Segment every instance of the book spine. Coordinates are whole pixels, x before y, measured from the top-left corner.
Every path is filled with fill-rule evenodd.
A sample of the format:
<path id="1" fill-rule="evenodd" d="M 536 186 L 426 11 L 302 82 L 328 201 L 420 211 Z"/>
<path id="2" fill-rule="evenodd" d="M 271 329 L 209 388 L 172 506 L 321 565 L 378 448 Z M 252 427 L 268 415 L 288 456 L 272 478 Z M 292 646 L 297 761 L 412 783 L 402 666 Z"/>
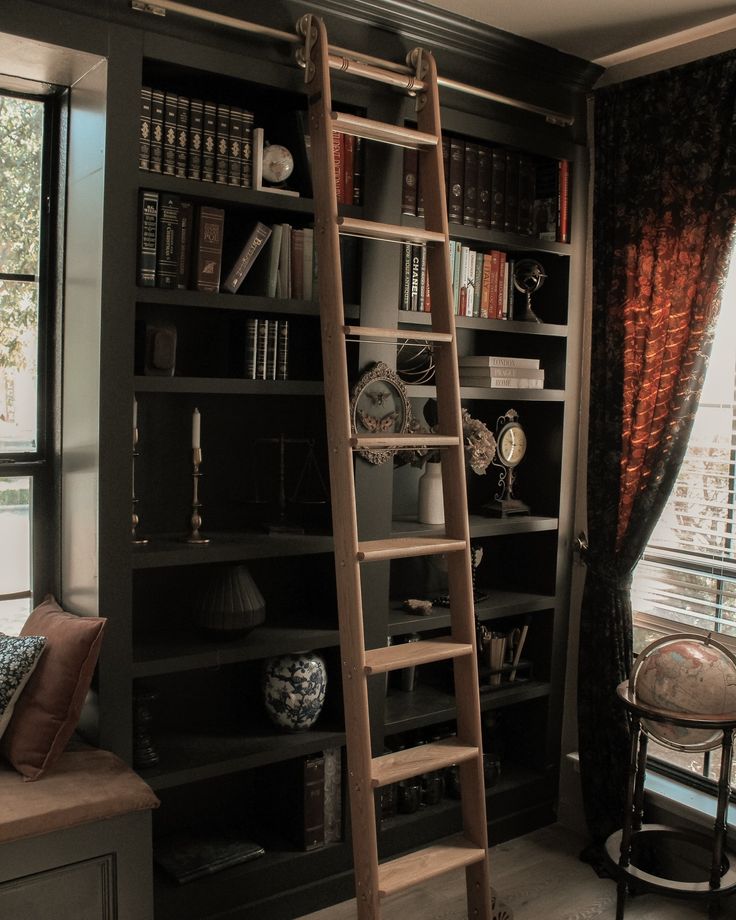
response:
<path id="1" fill-rule="evenodd" d="M 255 317 L 248 317 L 246 321 L 246 343 L 245 366 L 245 377 L 248 379 L 256 379 L 258 332 L 259 319 Z"/>
<path id="2" fill-rule="evenodd" d="M 313 228 L 305 228 L 303 231 L 303 265 L 302 269 L 303 279 L 303 298 L 308 301 L 311 301 L 313 297 L 313 285 L 314 233 Z"/>
<path id="3" fill-rule="evenodd" d="M 241 149 L 242 155 L 241 186 L 245 188 L 253 188 L 253 142 L 254 120 L 254 113 L 243 109 L 243 132 Z"/>
<path id="4" fill-rule="evenodd" d="M 505 199 L 506 175 L 506 163 L 505 150 L 493 147 L 492 156 L 491 197 L 490 228 L 496 230 L 504 230 Z"/>
<path id="5" fill-rule="evenodd" d="M 410 297 L 409 310 L 414 311 L 418 310 L 419 294 L 419 288 L 421 252 L 422 247 L 419 245 L 411 245 L 411 269 L 410 292 Z"/>
<path id="6" fill-rule="evenodd" d="M 342 753 L 339 747 L 327 749 L 323 752 L 324 760 L 324 840 L 325 844 L 339 842 L 342 838 Z"/>
<path id="7" fill-rule="evenodd" d="M 496 315 L 498 319 L 508 318 L 504 315 L 504 305 L 506 301 L 507 267 L 507 256 L 505 252 L 499 252 L 499 263 L 498 270 L 499 276 L 497 298 Z"/>
<path id="8" fill-rule="evenodd" d="M 466 142 L 464 152 L 464 179 L 462 224 L 475 226 L 477 217 L 478 158 L 478 144 L 471 142 Z"/>
<path id="9" fill-rule="evenodd" d="M 296 299 L 304 299 L 304 281 L 303 277 L 304 261 L 304 237 L 303 230 L 299 229 L 295 229 L 292 233 L 291 246 L 292 286 L 292 297 Z"/>
<path id="10" fill-rule="evenodd" d="M 462 245 L 460 253 L 459 292 L 458 293 L 458 316 L 466 316 L 467 292 L 467 271 L 469 247 Z"/>
<path id="11" fill-rule="evenodd" d="M 324 758 L 321 754 L 305 758 L 304 766 L 302 829 L 304 850 L 310 850 L 323 846 L 325 842 L 324 813 Z"/>
<path id="12" fill-rule="evenodd" d="M 514 315 L 514 298 L 515 290 L 513 281 L 515 261 L 514 259 L 507 259 L 506 292 L 506 301 L 504 311 L 504 319 L 513 319 Z"/>
<path id="13" fill-rule="evenodd" d="M 483 318 L 489 318 L 490 314 L 489 306 L 490 302 L 491 280 L 492 254 L 486 252 L 483 256 L 483 262 L 481 288 L 481 293 L 480 316 Z"/>
<path id="14" fill-rule="evenodd" d="M 519 160 L 519 192 L 518 215 L 518 232 L 524 235 L 532 235 L 534 227 L 533 220 L 535 193 L 535 167 L 531 157 L 521 154 Z"/>
<path id="15" fill-rule="evenodd" d="M 173 93 L 165 93 L 164 98 L 163 156 L 162 172 L 166 175 L 175 175 L 176 171 L 177 127 L 178 99 L 177 95 Z"/>
<path id="16" fill-rule="evenodd" d="M 449 210 L 449 183 L 450 161 L 450 138 L 443 134 L 441 140 L 443 167 L 443 178 L 445 185 L 445 200 Z"/>
<path id="17" fill-rule="evenodd" d="M 497 310 L 498 308 L 498 281 L 499 277 L 498 270 L 500 253 L 496 250 L 492 250 L 491 255 L 490 281 L 489 304 L 489 318 L 494 319 L 498 318 Z"/>
<path id="18" fill-rule="evenodd" d="M 273 380 L 277 380 L 279 322 L 275 320 L 270 320 L 268 326 L 268 334 L 266 368 L 266 379 Z"/>
<path id="19" fill-rule="evenodd" d="M 179 253 L 177 271 L 177 289 L 187 289 L 191 273 L 192 216 L 193 212 L 193 207 L 190 201 L 182 201 L 180 205 L 180 212 Z"/>
<path id="20" fill-rule="evenodd" d="M 216 146 L 216 127 L 217 123 L 216 106 L 213 102 L 206 101 L 204 105 L 202 151 L 202 163 L 201 176 L 203 182 L 215 182 Z"/>
<path id="21" fill-rule="evenodd" d="M 242 250 L 235 264 L 229 273 L 222 286 L 223 290 L 233 294 L 237 292 L 263 247 L 263 245 L 271 235 L 271 228 L 259 222 L 254 229 Z"/>
<path id="22" fill-rule="evenodd" d="M 336 190 L 337 200 L 338 204 L 344 203 L 344 171 L 343 156 L 344 150 L 343 137 L 342 133 L 334 131 L 333 134 L 333 153 L 335 173 Z"/>
<path id="23" fill-rule="evenodd" d="M 163 167 L 164 110 L 164 94 L 162 90 L 152 89 L 151 116 L 151 139 L 150 162 L 150 171 L 161 174 Z"/>
<path id="24" fill-rule="evenodd" d="M 353 204 L 354 190 L 354 172 L 355 150 L 354 137 L 351 135 L 344 135 L 343 139 L 344 149 L 344 203 L 349 204 Z"/>
<path id="25" fill-rule="evenodd" d="M 139 168 L 143 170 L 150 170 L 151 148 L 151 136 L 152 128 L 151 121 L 152 99 L 152 91 L 151 87 L 143 86 L 140 93 L 140 114 L 139 137 Z"/>
<path id="26" fill-rule="evenodd" d="M 229 143 L 230 121 L 230 106 L 223 104 L 216 104 L 216 145 L 215 168 L 215 183 L 228 185 L 229 165 Z"/>
<path id="27" fill-rule="evenodd" d="M 143 190 L 140 197 L 140 218 L 139 251 L 137 283 L 143 287 L 156 287 L 156 268 L 159 196 L 156 191 Z"/>
<path id="28" fill-rule="evenodd" d="M 490 148 L 479 144 L 478 153 L 478 178 L 476 226 L 480 228 L 490 228 L 491 200 L 491 180 L 492 158 Z"/>
<path id="29" fill-rule="evenodd" d="M 229 124 L 228 155 L 228 185 L 241 187 L 243 166 L 242 159 L 243 113 L 242 109 L 233 105 L 230 110 Z"/>
<path id="30" fill-rule="evenodd" d="M 533 368 L 539 368 L 539 359 L 527 358 L 523 358 L 512 356 L 499 356 L 479 355 L 477 356 L 466 356 L 459 358 L 459 364 L 463 367 L 468 367 Z"/>
<path id="31" fill-rule="evenodd" d="M 422 312 L 424 308 L 424 302 L 426 287 L 426 277 L 427 255 L 426 246 L 421 246 L 419 253 L 419 277 L 417 303 L 416 310 Z"/>
<path id="32" fill-rule="evenodd" d="M 279 322 L 278 333 L 277 360 L 277 380 L 288 380 L 288 354 L 289 320 L 283 320 Z"/>
<path id="33" fill-rule="evenodd" d="M 508 232 L 517 232 L 518 226 L 518 195 L 519 173 L 519 155 L 512 151 L 506 151 L 506 174 L 503 231 Z"/>
<path id="34" fill-rule="evenodd" d="M 416 216 L 417 206 L 417 178 L 418 150 L 405 147 L 403 156 L 402 198 L 401 205 L 401 213 L 407 215 Z"/>
<path id="35" fill-rule="evenodd" d="M 402 281 L 400 309 L 406 311 L 410 310 L 411 286 L 411 244 L 403 244 L 402 249 Z"/>
<path id="36" fill-rule="evenodd" d="M 526 379 L 544 380 L 545 374 L 544 369 L 527 367 L 502 367 L 480 366 L 471 367 L 460 364 L 460 371 L 465 378 L 487 379 L 491 377 L 495 378 Z"/>
<path id="37" fill-rule="evenodd" d="M 469 317 L 473 317 L 473 313 L 475 298 L 475 274 L 476 252 L 469 249 L 467 256 L 466 277 L 466 281 L 465 285 L 466 289 L 466 310 L 465 315 Z"/>
<path id="38" fill-rule="evenodd" d="M 258 325 L 258 332 L 256 356 L 256 379 L 267 380 L 268 351 L 269 331 L 269 320 L 265 319 L 260 319 Z"/>
<path id="39" fill-rule="evenodd" d="M 480 317 L 480 306 L 482 294 L 482 287 L 483 265 L 484 254 L 480 252 L 476 252 L 474 286 L 473 317 Z"/>
<path id="40" fill-rule="evenodd" d="M 363 139 L 359 137 L 354 137 L 354 144 L 353 185 L 353 195 L 352 204 L 360 206 L 362 203 L 363 165 L 364 148 L 363 143 Z"/>
<path id="41" fill-rule="evenodd" d="M 162 194 L 159 202 L 156 277 L 156 285 L 160 288 L 176 288 L 179 256 L 180 220 L 180 200 L 178 195 Z"/>
<path id="42" fill-rule="evenodd" d="M 461 263 L 462 247 L 460 241 L 454 241 L 453 280 L 452 284 L 453 288 L 453 298 L 454 314 L 458 316 L 460 295 L 460 279 Z"/>
<path id="43" fill-rule="evenodd" d="M 557 242 L 570 243 L 569 212 L 570 172 L 570 162 L 567 160 L 560 160 L 558 167 L 559 171 L 558 188 L 557 223 Z"/>
<path id="44" fill-rule="evenodd" d="M 451 138 L 450 143 L 448 221 L 456 223 L 462 223 L 464 188 L 464 144 L 462 140 Z"/>
<path id="45" fill-rule="evenodd" d="M 222 257 L 222 248 L 224 224 L 224 210 L 205 205 L 199 207 L 197 238 L 196 278 L 195 282 L 197 291 L 218 292 L 219 287 Z"/>
<path id="46" fill-rule="evenodd" d="M 177 130 L 175 164 L 175 175 L 180 178 L 186 178 L 188 169 L 189 126 L 190 114 L 190 101 L 188 97 L 180 95 L 177 98 Z"/>
<path id="47" fill-rule="evenodd" d="M 204 111 L 204 104 L 202 100 L 192 99 L 190 103 L 190 113 L 187 170 L 188 179 L 200 180 L 202 176 L 203 125 Z"/>
<path id="48" fill-rule="evenodd" d="M 544 381 L 540 379 L 528 378 L 511 378 L 494 376 L 483 378 L 473 378 L 460 374 L 460 383 L 464 386 L 479 386 L 506 389 L 544 389 Z"/>
<path id="49" fill-rule="evenodd" d="M 427 265 L 425 269 L 425 275 L 424 294 L 422 306 L 422 312 L 431 313 L 431 289 L 429 271 L 429 265 L 427 261 Z"/>

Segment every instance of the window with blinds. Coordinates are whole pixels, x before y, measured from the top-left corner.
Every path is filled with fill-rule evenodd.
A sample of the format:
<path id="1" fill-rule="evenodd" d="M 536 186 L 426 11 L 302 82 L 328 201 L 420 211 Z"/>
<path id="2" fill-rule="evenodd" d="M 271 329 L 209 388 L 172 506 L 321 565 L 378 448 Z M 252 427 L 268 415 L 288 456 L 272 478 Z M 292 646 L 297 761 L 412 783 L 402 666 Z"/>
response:
<path id="1" fill-rule="evenodd" d="M 675 632 L 711 632 L 736 650 L 736 271 L 731 264 L 707 375 L 686 455 L 673 491 L 637 568 L 631 590 L 635 629 L 634 646 L 637 652 L 654 639 Z M 653 744 L 649 752 L 670 764 L 706 778 L 715 778 L 716 760 L 707 754 L 682 755 Z"/>

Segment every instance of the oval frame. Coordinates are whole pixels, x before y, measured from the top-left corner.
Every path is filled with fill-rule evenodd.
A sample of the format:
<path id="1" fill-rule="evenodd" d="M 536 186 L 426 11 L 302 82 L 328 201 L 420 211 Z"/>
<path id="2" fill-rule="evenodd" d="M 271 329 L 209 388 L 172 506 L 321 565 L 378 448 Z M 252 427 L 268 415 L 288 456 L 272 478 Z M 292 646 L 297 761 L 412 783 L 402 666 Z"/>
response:
<path id="1" fill-rule="evenodd" d="M 409 400 L 404 384 L 396 372 L 383 362 L 379 361 L 368 367 L 352 388 L 350 407 L 350 416 L 351 430 L 354 435 L 368 435 L 372 433 L 379 434 L 379 432 L 372 432 L 361 423 L 359 430 L 358 404 L 365 393 L 378 385 L 384 385 L 393 392 L 395 403 L 399 404 L 403 413 L 403 419 L 398 428 L 394 427 L 390 432 L 382 431 L 383 434 L 405 434 L 412 430 L 413 417 Z M 361 457 L 372 464 L 379 465 L 393 458 L 397 448 L 384 448 L 360 448 L 355 452 Z"/>

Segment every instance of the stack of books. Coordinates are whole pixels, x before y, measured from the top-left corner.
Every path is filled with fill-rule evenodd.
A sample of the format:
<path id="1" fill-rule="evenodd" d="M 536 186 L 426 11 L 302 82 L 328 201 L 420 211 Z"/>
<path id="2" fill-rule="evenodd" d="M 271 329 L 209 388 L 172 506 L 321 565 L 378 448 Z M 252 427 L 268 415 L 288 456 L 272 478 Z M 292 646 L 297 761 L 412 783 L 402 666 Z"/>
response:
<path id="1" fill-rule="evenodd" d="M 459 374 L 461 386 L 513 389 L 544 389 L 544 370 L 540 368 L 540 360 L 535 358 L 483 355 L 459 357 Z"/>

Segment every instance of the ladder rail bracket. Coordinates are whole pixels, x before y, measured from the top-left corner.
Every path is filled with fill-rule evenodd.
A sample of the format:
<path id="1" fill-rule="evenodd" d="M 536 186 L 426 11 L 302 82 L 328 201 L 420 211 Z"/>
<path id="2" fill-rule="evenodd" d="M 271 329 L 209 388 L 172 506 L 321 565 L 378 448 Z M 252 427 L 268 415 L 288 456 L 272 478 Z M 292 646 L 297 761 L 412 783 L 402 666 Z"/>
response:
<path id="1" fill-rule="evenodd" d="M 313 17 L 311 13 L 307 13 L 298 20 L 296 27 L 297 34 L 302 35 L 304 39 L 304 44 L 296 49 L 296 60 L 299 66 L 304 68 L 305 72 L 305 84 L 311 83 L 315 76 L 316 71 L 313 59 L 313 52 L 318 33 L 313 21 Z"/>

